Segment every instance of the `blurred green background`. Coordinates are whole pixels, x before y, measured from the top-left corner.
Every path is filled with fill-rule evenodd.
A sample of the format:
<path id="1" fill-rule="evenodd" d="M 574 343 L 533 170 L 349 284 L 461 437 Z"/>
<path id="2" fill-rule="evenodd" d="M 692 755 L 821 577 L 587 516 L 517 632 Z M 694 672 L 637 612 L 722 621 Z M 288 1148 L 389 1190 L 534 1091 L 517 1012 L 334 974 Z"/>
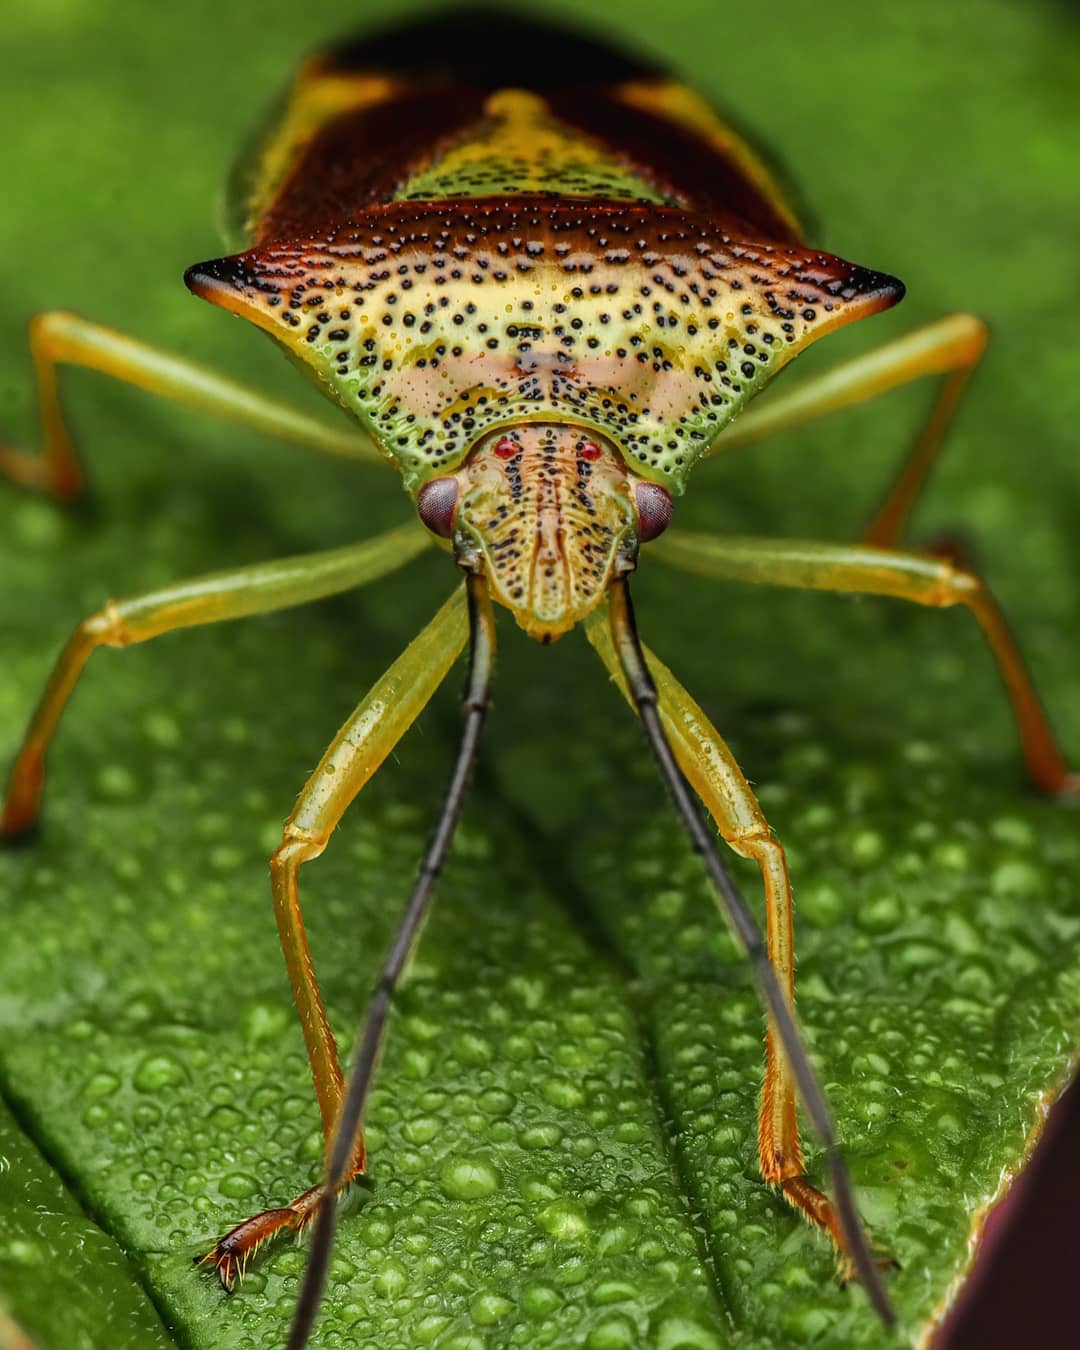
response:
<path id="1" fill-rule="evenodd" d="M 400 1003 L 371 1113 L 374 1183 L 367 1205 L 344 1222 L 319 1346 L 768 1346 L 913 1344 L 964 1267 L 970 1227 L 1066 1073 L 1080 1012 L 1078 815 L 1030 795 L 1006 706 L 973 622 L 882 602 L 750 592 L 662 573 L 645 559 L 636 589 L 642 630 L 729 736 L 790 854 L 799 904 L 800 1004 L 875 1235 L 898 1256 L 899 1341 L 879 1331 L 859 1290 L 833 1284 L 829 1252 L 757 1181 L 753 1140 L 761 1024 L 750 991 L 625 712 L 579 635 L 542 652 L 506 624 L 484 766 L 424 945 Z M 454 584 L 444 557 L 431 556 L 376 589 L 302 611 L 95 657 L 56 747 L 45 831 L 32 846 L 0 855 L 0 1303 L 46 1347 L 279 1346 L 304 1258 L 287 1244 L 267 1254 L 232 1301 L 187 1265 L 223 1228 L 307 1184 L 318 1170 L 318 1122 L 271 915 L 265 865 L 295 793 L 346 712 Z M 778 156 L 811 208 L 815 242 L 908 283 L 901 308 L 827 340 L 801 360 L 791 380 L 953 309 L 974 309 L 993 325 L 993 341 L 916 522 L 916 534 L 963 531 L 1012 616 L 1064 742 L 1080 755 L 1080 390 L 1075 303 L 1080 290 L 1080 43 L 1067 6 L 983 0 L 884 8 L 783 3 L 750 15 L 688 0 L 626 0 L 607 16 L 586 3 L 534 8 L 596 25 L 667 60 Z M 113 0 L 36 0 L 0 16 L 6 76 L 0 84 L 0 431 L 25 445 L 37 435 L 24 323 L 37 308 L 66 306 L 315 407 L 319 401 L 259 337 L 186 294 L 182 269 L 221 250 L 213 220 L 229 159 L 300 55 L 329 36 L 411 12 L 401 3 L 325 11 L 273 2 L 140 7 Z M 0 755 L 13 748 L 54 653 L 74 622 L 107 598 L 178 576 L 348 541 L 404 518 L 409 507 L 392 475 L 326 463 L 72 371 L 64 392 L 96 485 L 96 514 L 73 518 L 0 485 Z M 347 1042 L 417 859 L 458 726 L 455 676 L 302 881 L 333 1023 Z M 922 386 L 699 469 L 678 518 L 692 528 L 842 538 L 856 532 L 928 401 Z"/>

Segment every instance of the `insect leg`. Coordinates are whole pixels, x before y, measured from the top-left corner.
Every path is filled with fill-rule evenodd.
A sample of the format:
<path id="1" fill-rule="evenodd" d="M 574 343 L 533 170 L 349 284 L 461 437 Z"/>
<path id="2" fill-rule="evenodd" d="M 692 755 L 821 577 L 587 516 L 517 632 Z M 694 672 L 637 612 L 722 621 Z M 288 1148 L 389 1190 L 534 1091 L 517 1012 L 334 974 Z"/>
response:
<path id="1" fill-rule="evenodd" d="M 972 315 L 958 314 L 948 316 L 817 376 L 788 392 L 752 405 L 750 409 L 718 437 L 709 453 L 717 453 L 743 445 L 825 414 L 859 403 L 926 375 L 943 375 L 944 379 L 926 421 L 913 445 L 905 456 L 898 475 L 863 533 L 864 542 L 881 547 L 896 546 L 968 381 L 988 342 L 987 325 Z"/>
<path id="2" fill-rule="evenodd" d="M 700 709 L 673 676 L 638 640 L 627 585 L 624 579 L 611 585 L 606 626 L 601 611 L 587 621 L 587 636 L 641 718 L 659 766 L 738 939 L 752 960 L 769 1016 L 767 1075 L 759 1121 L 759 1141 L 762 1171 L 809 1220 L 827 1231 L 845 1257 L 844 1265 L 859 1275 L 880 1317 L 889 1324 L 894 1318 L 870 1246 L 856 1211 L 852 1189 L 823 1092 L 816 1081 L 794 1014 L 791 897 L 784 857 L 731 754 Z M 702 797 L 722 832 L 736 850 L 757 859 L 767 888 L 768 944 L 763 943 L 753 916 L 736 888 L 691 797 L 691 785 Z M 796 1088 L 825 1150 L 836 1203 L 805 1181 L 795 1113 Z"/>
<path id="3" fill-rule="evenodd" d="M 218 375 L 211 370 L 64 311 L 46 311 L 31 319 L 28 341 L 36 373 L 43 438 L 41 455 L 0 446 L 0 475 L 45 491 L 62 501 L 73 501 L 82 495 L 86 480 L 66 426 L 59 397 L 57 366 L 67 364 L 91 368 L 162 397 L 326 453 L 382 463 L 383 457 L 359 429 L 335 429 L 265 394 Z"/>
<path id="4" fill-rule="evenodd" d="M 378 1054 L 385 1032 L 394 992 L 419 933 L 459 819 L 487 710 L 495 638 L 494 621 L 483 575 L 468 575 L 470 643 L 469 670 L 463 702 L 465 718 L 460 747 L 441 810 L 400 925 L 383 964 L 362 1029 L 339 1116 L 332 1136 L 328 1141 L 326 1172 L 322 1186 L 312 1247 L 286 1350 L 304 1350 L 313 1325 L 330 1261 L 336 1213 L 331 1198 L 349 1182 L 355 1149 L 354 1142 L 361 1124 Z"/>
<path id="5" fill-rule="evenodd" d="M 182 627 L 206 624 L 300 605 L 375 580 L 404 564 L 426 547 L 431 538 L 417 523 L 410 523 L 360 544 L 205 575 L 121 600 L 113 600 L 79 624 L 57 660 L 14 763 L 7 794 L 0 809 L 0 838 L 23 836 L 37 824 L 45 774 L 45 758 L 63 712 L 91 653 L 100 646 L 127 646 Z"/>
<path id="6" fill-rule="evenodd" d="M 814 542 L 708 536 L 673 530 L 649 546 L 653 556 L 688 571 L 717 578 L 787 587 L 885 595 L 939 608 L 963 605 L 974 614 L 994 654 L 1011 703 L 1029 776 L 1040 792 L 1080 794 L 1080 774 L 1070 771 L 1015 639 L 997 602 L 979 577 L 945 560 L 863 546 Z"/>
<path id="7" fill-rule="evenodd" d="M 332 1141 L 343 1094 L 343 1079 L 335 1039 L 328 1023 L 314 971 L 299 900 L 298 877 L 300 866 L 321 854 L 345 810 L 383 762 L 430 699 L 465 644 L 467 630 L 464 588 L 458 588 L 426 627 L 368 693 L 336 735 L 304 787 L 284 827 L 283 838 L 270 863 L 273 901 L 285 960 L 299 1012 L 327 1144 Z M 285 1208 L 268 1210 L 232 1228 L 201 1261 L 216 1266 L 222 1285 L 230 1291 L 248 1259 L 266 1239 L 282 1228 L 301 1229 L 313 1216 L 323 1191 L 321 1185 L 310 1188 Z M 365 1156 L 362 1136 L 357 1136 L 344 1185 L 364 1170 Z"/>

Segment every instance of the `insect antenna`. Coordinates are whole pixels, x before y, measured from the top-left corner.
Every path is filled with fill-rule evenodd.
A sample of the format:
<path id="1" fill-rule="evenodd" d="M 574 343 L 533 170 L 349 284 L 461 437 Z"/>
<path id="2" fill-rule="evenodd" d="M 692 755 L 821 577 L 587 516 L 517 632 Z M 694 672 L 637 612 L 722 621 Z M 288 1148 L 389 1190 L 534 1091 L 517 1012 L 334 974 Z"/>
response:
<path id="1" fill-rule="evenodd" d="M 680 769 L 661 722 L 657 689 L 649 670 L 637 631 L 627 580 L 623 576 L 611 584 L 609 609 L 613 642 L 634 703 L 654 755 L 688 833 L 725 908 L 735 933 L 751 962 L 808 1115 L 823 1146 L 837 1210 L 848 1254 L 877 1314 L 887 1326 L 895 1323 L 895 1315 L 886 1293 L 864 1228 L 856 1211 L 853 1188 L 841 1154 L 839 1142 L 824 1095 L 811 1066 L 799 1028 L 771 964 L 758 925 L 729 872 L 704 821 L 690 785 Z"/>
<path id="2" fill-rule="evenodd" d="M 336 1220 L 336 1196 L 348 1177 L 355 1150 L 357 1136 L 396 987 L 417 938 L 458 823 L 486 715 L 494 651 L 494 619 L 483 574 L 469 573 L 466 578 L 470 629 L 469 665 L 463 702 L 465 717 L 459 750 L 440 813 L 398 929 L 382 964 L 360 1033 L 339 1116 L 328 1153 L 322 1194 L 315 1215 L 312 1242 L 286 1350 L 304 1350 L 318 1312 L 330 1259 Z"/>

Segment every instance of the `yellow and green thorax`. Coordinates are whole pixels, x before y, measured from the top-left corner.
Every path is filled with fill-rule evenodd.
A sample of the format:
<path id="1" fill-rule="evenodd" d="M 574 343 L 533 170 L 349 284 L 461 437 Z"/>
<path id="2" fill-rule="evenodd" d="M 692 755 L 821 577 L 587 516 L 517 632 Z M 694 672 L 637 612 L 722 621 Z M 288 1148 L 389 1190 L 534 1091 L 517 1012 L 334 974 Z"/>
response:
<path id="1" fill-rule="evenodd" d="M 501 88 L 444 79 L 409 79 L 331 54 L 302 69 L 276 127 L 246 163 L 235 194 L 234 222 L 248 247 L 243 252 L 190 269 L 190 288 L 272 333 L 399 466 L 410 493 L 461 465 L 481 438 L 501 428 L 535 423 L 571 425 L 602 438 L 635 474 L 681 494 L 692 466 L 716 436 L 777 371 L 817 336 L 895 301 L 899 283 L 801 245 L 792 216 L 752 152 L 689 91 L 653 76 L 579 87 Z"/>

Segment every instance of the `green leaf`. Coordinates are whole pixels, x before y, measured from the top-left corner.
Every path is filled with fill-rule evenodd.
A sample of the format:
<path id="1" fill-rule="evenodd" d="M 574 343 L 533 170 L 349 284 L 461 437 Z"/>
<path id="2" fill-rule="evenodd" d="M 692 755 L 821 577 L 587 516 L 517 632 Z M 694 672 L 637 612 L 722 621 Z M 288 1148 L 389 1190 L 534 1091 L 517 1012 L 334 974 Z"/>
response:
<path id="1" fill-rule="evenodd" d="M 502 624 L 496 708 L 467 821 L 396 1013 L 370 1114 L 374 1180 L 343 1224 L 317 1345 L 679 1347 L 914 1344 L 967 1266 L 969 1239 L 1068 1073 L 1080 1015 L 1080 850 L 1076 812 L 1029 793 L 992 663 L 967 617 L 878 602 L 737 590 L 663 572 L 646 559 L 636 588 L 641 627 L 730 737 L 789 853 L 797 891 L 800 1007 L 874 1234 L 902 1264 L 889 1283 L 903 1322 L 898 1338 L 879 1329 L 859 1288 L 835 1285 L 830 1252 L 757 1178 L 754 1135 L 762 1021 L 743 970 L 666 805 L 631 720 L 580 636 L 543 651 Z M 304 1257 L 292 1245 L 268 1250 L 230 1301 L 189 1261 L 235 1221 L 310 1184 L 320 1168 L 317 1113 L 272 919 L 265 862 L 296 792 L 342 718 L 454 584 L 445 557 L 432 555 L 373 590 L 290 614 L 177 636 L 92 660 L 52 756 L 45 830 L 0 858 L 0 1156 L 0 1304 L 44 1346 L 280 1346 Z M 1077 109 L 1080 61 L 1054 7 L 910 5 L 874 16 L 847 0 L 811 35 L 803 6 L 785 0 L 759 25 L 704 20 L 698 4 L 625 2 L 623 28 L 760 131 L 807 187 L 826 246 L 909 282 L 901 310 L 825 342 L 798 364 L 804 374 L 957 307 L 985 314 L 996 333 L 916 526 L 970 530 L 985 570 L 1012 616 L 1065 743 L 1080 754 L 1080 479 L 1075 462 L 1078 152 L 1068 129 Z M 9 75 L 0 86 L 4 297 L 0 323 L 0 426 L 23 445 L 38 437 L 22 322 L 37 307 L 68 306 L 277 390 L 288 377 L 277 353 L 182 290 L 183 266 L 216 250 L 208 211 L 233 146 L 321 22 L 294 4 L 131 9 L 115 0 L 68 0 L 11 10 L 0 29 Z M 66 398 L 96 482 L 97 514 L 70 517 L 0 484 L 0 750 L 13 749 L 52 658 L 73 623 L 107 598 L 187 574 L 349 541 L 408 516 L 393 476 L 315 460 L 73 372 Z M 332 1021 L 347 1045 L 410 881 L 452 752 L 459 715 L 449 686 L 353 810 L 302 887 Z M 843 538 L 855 533 L 927 403 L 914 389 L 700 469 L 679 516 L 691 528 Z"/>

